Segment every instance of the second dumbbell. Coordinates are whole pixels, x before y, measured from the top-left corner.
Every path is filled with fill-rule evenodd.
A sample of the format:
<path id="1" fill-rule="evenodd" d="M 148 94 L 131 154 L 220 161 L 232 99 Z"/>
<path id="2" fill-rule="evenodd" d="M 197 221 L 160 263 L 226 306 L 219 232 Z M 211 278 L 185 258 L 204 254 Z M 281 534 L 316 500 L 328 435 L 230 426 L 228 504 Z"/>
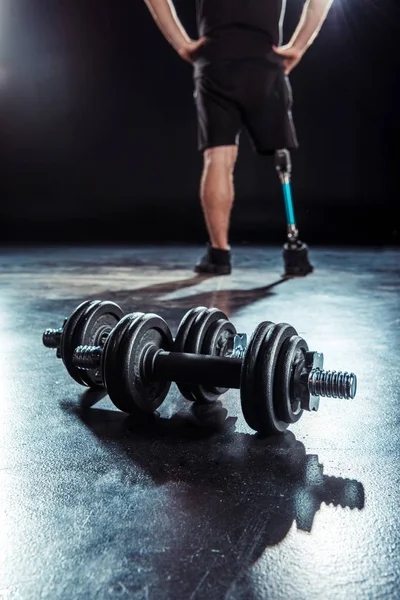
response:
<path id="1" fill-rule="evenodd" d="M 166 322 L 155 314 L 136 314 L 125 316 L 111 332 L 103 348 L 81 347 L 76 349 L 73 360 L 76 367 L 82 369 L 100 369 L 110 398 L 119 409 L 132 414 L 152 413 L 159 407 L 165 398 L 173 381 L 187 384 L 191 386 L 205 385 L 213 388 L 240 389 L 243 414 L 249 426 L 255 430 L 265 433 L 283 432 L 290 424 L 298 421 L 304 410 L 318 410 L 319 396 L 353 398 L 356 392 L 356 378 L 354 373 L 323 371 L 323 354 L 309 351 L 306 343 L 290 325 L 264 322 L 258 326 L 252 336 L 243 358 L 231 358 L 174 352 L 172 335 Z"/>

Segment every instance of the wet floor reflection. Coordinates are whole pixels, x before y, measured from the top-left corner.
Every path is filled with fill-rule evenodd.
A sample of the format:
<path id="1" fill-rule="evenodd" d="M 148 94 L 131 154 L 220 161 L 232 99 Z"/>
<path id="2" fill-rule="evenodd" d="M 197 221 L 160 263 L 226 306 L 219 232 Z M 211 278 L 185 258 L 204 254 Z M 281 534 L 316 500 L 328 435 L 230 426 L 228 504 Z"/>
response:
<path id="1" fill-rule="evenodd" d="M 306 454 L 305 446 L 290 432 L 278 437 L 265 439 L 258 435 L 244 434 L 235 431 L 236 418 L 230 417 L 219 401 L 210 405 L 191 405 L 167 419 L 159 416 L 139 423 L 119 412 L 87 407 L 84 400 L 79 406 L 69 407 L 96 436 L 103 444 L 110 445 L 132 465 L 138 467 L 151 477 L 154 483 L 161 486 L 176 482 L 183 484 L 179 500 L 172 496 L 170 510 L 177 510 L 176 503 L 182 504 L 179 509 L 213 521 L 211 537 L 229 539 L 232 544 L 237 544 L 243 535 L 255 535 L 250 562 L 256 561 L 266 548 L 282 541 L 295 522 L 298 529 L 311 533 L 314 518 L 322 503 L 359 510 L 364 508 L 364 486 L 358 481 L 334 477 L 325 474 L 316 454 Z M 223 505 L 215 516 L 215 507 L 221 500 Z M 189 530 L 185 533 L 189 542 L 194 532 Z M 218 540 L 209 539 L 211 545 Z"/>

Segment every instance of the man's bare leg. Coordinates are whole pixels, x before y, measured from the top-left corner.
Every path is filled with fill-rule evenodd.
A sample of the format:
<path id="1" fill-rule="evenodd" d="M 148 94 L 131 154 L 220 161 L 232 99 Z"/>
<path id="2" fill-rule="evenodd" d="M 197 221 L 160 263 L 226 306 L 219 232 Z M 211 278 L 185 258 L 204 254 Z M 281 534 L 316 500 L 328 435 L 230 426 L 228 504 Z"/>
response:
<path id="1" fill-rule="evenodd" d="M 204 167 L 201 182 L 201 201 L 211 246 L 217 249 L 225 250 L 229 249 L 229 234 L 230 216 L 234 200 L 234 189 L 233 174 L 238 152 L 237 146 L 221 146 L 205 150 L 204 155 Z"/>

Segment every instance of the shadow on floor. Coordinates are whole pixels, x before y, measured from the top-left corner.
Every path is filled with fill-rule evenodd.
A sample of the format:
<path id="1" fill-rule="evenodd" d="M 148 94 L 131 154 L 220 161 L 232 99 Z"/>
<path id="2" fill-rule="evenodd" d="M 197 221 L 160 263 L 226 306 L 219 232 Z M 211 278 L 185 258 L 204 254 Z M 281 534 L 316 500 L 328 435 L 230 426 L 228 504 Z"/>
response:
<path id="1" fill-rule="evenodd" d="M 176 309 L 180 319 L 182 309 L 190 309 L 200 305 L 209 308 L 215 307 L 222 311 L 229 317 L 237 311 L 273 294 L 273 289 L 279 285 L 294 278 L 281 278 L 267 285 L 258 288 L 248 289 L 215 289 L 181 297 L 168 299 L 164 296 L 194 286 L 210 278 L 206 276 L 197 276 L 183 280 L 171 281 L 133 290 L 109 291 L 100 298 L 98 294 L 92 296 L 88 295 L 82 300 L 106 300 L 116 302 L 127 312 L 133 312 L 137 311 L 162 313 L 163 317 L 166 310 L 173 315 L 174 309 Z"/>
<path id="2" fill-rule="evenodd" d="M 306 454 L 304 446 L 291 432 L 272 438 L 235 432 L 236 421 L 219 402 L 207 405 L 189 405 L 168 419 L 159 417 L 140 423 L 134 422 L 132 417 L 118 411 L 89 408 L 96 402 L 96 395 L 91 392 L 82 395 L 80 404 L 63 403 L 64 410 L 77 416 L 96 436 L 105 445 L 121 456 L 120 468 L 131 474 L 132 487 L 137 479 L 137 469 L 131 470 L 134 465 L 146 473 L 158 487 L 177 482 L 182 495 L 179 500 L 191 517 L 188 522 L 212 521 L 212 527 L 207 526 L 210 548 L 217 548 L 226 543 L 225 553 L 232 553 L 232 547 L 241 567 L 253 564 L 262 554 L 266 547 L 276 545 L 284 539 L 295 521 L 298 529 L 311 533 L 315 514 L 322 504 L 364 509 L 364 487 L 358 481 L 326 476 L 316 454 Z M 183 549 L 191 544 L 198 533 L 189 527 L 180 541 Z M 184 510 L 180 504 L 166 507 L 168 511 Z M 178 502 L 173 493 L 169 502 Z"/>

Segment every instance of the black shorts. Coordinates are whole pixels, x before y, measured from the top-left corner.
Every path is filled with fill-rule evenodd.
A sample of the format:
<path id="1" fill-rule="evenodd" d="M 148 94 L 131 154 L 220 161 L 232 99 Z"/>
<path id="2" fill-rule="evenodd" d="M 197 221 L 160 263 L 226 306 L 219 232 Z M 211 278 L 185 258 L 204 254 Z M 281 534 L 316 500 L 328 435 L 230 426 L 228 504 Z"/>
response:
<path id="1" fill-rule="evenodd" d="M 256 152 L 260 154 L 271 154 L 281 148 L 294 149 L 298 147 L 298 142 L 292 116 L 292 93 L 290 83 L 279 60 L 275 62 L 249 61 L 244 62 L 238 61 L 208 65 L 199 73 L 195 71 L 195 90 L 194 94 L 198 118 L 198 148 L 202 151 L 208 148 L 225 145 L 238 145 L 241 129 L 246 128 Z"/>

